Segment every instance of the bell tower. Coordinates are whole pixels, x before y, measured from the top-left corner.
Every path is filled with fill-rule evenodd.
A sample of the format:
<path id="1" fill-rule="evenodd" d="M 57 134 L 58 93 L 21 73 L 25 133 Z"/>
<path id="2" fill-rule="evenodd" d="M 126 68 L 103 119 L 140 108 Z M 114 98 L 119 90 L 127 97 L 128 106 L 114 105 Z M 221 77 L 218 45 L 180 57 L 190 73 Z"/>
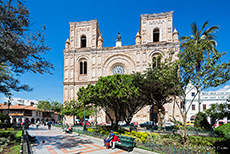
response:
<path id="1" fill-rule="evenodd" d="M 168 12 L 153 14 L 142 14 L 140 18 L 140 28 L 141 40 L 141 44 L 145 44 L 151 42 L 160 42 L 164 41 L 168 42 L 172 42 L 172 19 L 173 11 Z"/>
<path id="2" fill-rule="evenodd" d="M 101 35 L 99 27 L 98 22 L 97 20 L 89 20 L 91 21 L 74 22 L 70 22 L 70 49 L 87 48 L 97 48 L 98 46 L 98 39 Z"/>

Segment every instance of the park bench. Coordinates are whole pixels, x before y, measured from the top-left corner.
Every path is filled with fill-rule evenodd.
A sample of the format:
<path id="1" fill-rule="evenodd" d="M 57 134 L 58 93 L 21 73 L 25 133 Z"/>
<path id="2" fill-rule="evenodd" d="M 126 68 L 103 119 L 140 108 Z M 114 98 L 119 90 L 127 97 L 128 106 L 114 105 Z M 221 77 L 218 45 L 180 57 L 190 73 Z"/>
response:
<path id="1" fill-rule="evenodd" d="M 117 135 L 118 139 L 119 137 L 119 142 L 116 142 L 116 147 L 121 147 L 123 149 L 127 150 L 128 152 L 133 150 L 133 149 L 135 145 L 135 138 L 129 137 L 127 136 Z"/>

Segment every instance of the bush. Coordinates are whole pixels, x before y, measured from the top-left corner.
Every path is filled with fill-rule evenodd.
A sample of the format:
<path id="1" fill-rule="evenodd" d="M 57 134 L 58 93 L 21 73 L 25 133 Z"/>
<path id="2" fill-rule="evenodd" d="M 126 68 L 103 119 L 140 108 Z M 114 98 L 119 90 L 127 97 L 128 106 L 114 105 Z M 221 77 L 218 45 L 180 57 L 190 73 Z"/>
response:
<path id="1" fill-rule="evenodd" d="M 212 128 L 210 124 L 209 124 L 207 120 L 206 115 L 205 113 L 199 112 L 196 116 L 194 125 L 195 127 L 195 128 L 199 129 L 208 130 L 212 130 Z"/>
<path id="2" fill-rule="evenodd" d="M 186 126 L 187 130 L 192 130 L 192 131 L 196 130 L 194 126 Z"/>
<path id="3" fill-rule="evenodd" d="M 230 139 L 230 123 L 226 123 L 228 124 L 225 124 L 216 128 L 215 129 L 215 133 L 216 133 L 221 136 L 227 138 L 225 139 Z"/>
<path id="4" fill-rule="evenodd" d="M 8 137 L 12 138 L 13 137 L 15 133 L 10 131 L 0 131 L 0 137 L 3 137 L 8 138 Z"/>
<path id="5" fill-rule="evenodd" d="M 193 136 L 189 136 L 189 143 L 193 145 L 200 146 L 200 145 L 205 146 L 215 146 L 213 145 L 217 142 L 225 141 L 225 140 L 224 138 L 208 137 L 203 137 Z"/>
<path id="6" fill-rule="evenodd" d="M 87 131 L 90 132 L 95 132 L 95 130 L 91 128 L 87 128 Z"/>
<path id="7" fill-rule="evenodd" d="M 15 142 L 18 143 L 21 141 L 22 131 L 18 131 L 15 137 Z"/>
<path id="8" fill-rule="evenodd" d="M 175 126 L 177 124 L 182 125 L 182 122 L 178 121 L 174 121 Z"/>
<path id="9" fill-rule="evenodd" d="M 0 126 L 0 128 L 9 128 L 13 127 L 13 124 L 7 123 L 2 123 Z"/>
<path id="10" fill-rule="evenodd" d="M 0 120 L 1 122 L 5 122 L 5 120 L 8 120 L 9 122 L 10 118 L 8 114 L 4 114 L 0 113 Z"/>

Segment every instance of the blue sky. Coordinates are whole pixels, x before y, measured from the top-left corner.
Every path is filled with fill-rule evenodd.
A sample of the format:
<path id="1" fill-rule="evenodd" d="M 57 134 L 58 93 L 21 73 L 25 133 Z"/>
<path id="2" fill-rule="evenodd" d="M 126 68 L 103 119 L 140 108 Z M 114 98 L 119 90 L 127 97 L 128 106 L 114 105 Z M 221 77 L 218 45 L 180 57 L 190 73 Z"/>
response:
<path id="1" fill-rule="evenodd" d="M 230 2 L 226 0 L 225 1 L 203 0 L 183 1 L 185 0 L 164 0 L 160 1 L 152 0 L 116 0 L 112 1 L 106 0 L 89 0 L 85 1 L 81 0 L 41 0 L 37 1 L 33 0 L 25 0 L 29 10 L 33 29 L 41 29 L 44 24 L 46 27 L 46 41 L 52 49 L 52 50 L 44 56 L 55 65 L 55 69 L 53 75 L 45 74 L 45 75 L 26 73 L 20 77 L 20 81 L 29 85 L 34 88 L 33 92 L 13 92 L 14 96 L 22 99 L 41 100 L 56 100 L 62 103 L 63 99 L 63 66 L 64 58 L 63 56 L 64 44 L 69 34 L 69 22 L 90 20 L 94 19 L 98 19 L 99 25 L 104 41 L 103 47 L 115 46 L 115 42 L 118 31 L 121 33 L 122 43 L 124 45 L 134 45 L 134 39 L 136 34 L 139 29 L 140 22 L 139 22 L 141 14 L 150 14 L 170 11 L 174 11 L 173 18 L 173 25 L 179 31 L 179 37 L 192 34 L 190 26 L 192 22 L 197 22 L 199 28 L 207 19 L 211 25 L 219 25 L 220 29 L 217 34 L 218 50 L 227 52 L 227 55 L 222 59 L 225 61 L 229 60 L 230 55 L 229 40 L 230 33 L 229 26 L 230 28 L 229 12 Z M 4 96 L 0 94 L 0 102 L 2 102 Z"/>

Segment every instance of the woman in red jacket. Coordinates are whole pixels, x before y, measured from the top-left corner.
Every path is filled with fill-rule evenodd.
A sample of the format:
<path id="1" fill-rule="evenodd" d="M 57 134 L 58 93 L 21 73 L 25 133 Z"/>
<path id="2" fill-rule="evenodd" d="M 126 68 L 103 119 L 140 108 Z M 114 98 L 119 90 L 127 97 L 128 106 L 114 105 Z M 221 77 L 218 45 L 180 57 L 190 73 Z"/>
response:
<path id="1" fill-rule="evenodd" d="M 112 147 L 113 150 L 115 148 L 115 144 L 120 141 L 119 140 L 119 139 L 113 132 L 113 137 L 110 142 L 110 146 Z"/>

